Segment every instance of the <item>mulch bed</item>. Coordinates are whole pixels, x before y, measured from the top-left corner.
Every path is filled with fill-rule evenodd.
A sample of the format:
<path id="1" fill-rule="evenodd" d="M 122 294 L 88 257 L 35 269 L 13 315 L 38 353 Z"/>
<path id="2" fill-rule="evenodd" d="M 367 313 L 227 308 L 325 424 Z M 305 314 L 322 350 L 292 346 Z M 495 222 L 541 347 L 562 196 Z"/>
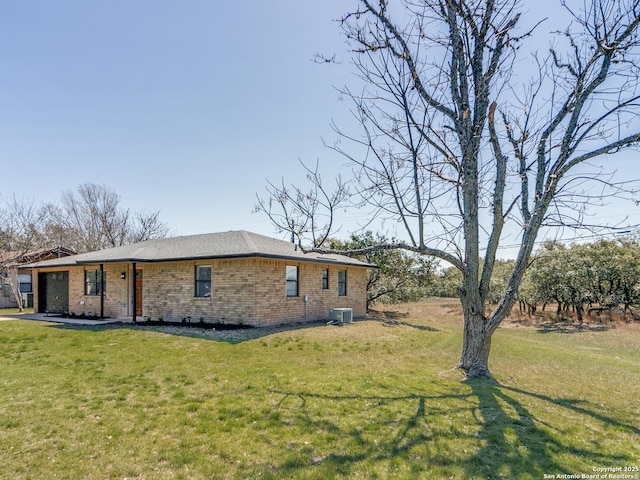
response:
<path id="1" fill-rule="evenodd" d="M 141 326 L 168 327 L 195 328 L 209 330 L 239 330 L 255 328 L 255 327 L 247 325 L 200 322 L 174 322 L 151 320 L 136 321 L 135 324 Z"/>

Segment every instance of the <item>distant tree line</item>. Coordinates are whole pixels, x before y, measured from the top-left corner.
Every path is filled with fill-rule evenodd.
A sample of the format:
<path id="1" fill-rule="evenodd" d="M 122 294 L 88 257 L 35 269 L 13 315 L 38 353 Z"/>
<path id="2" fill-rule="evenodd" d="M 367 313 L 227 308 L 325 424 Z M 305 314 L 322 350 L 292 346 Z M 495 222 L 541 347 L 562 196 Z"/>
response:
<path id="1" fill-rule="evenodd" d="M 620 238 L 613 240 L 604 239 L 593 243 L 567 245 L 552 241 L 544 243 L 532 257 L 517 294 L 520 312 L 527 313 L 554 308 L 558 315 L 573 313 L 580 322 L 587 313 L 617 310 L 633 314 L 634 307 L 640 307 L 640 242 L 631 238 Z M 437 260 L 423 256 L 412 255 L 406 251 L 394 249 L 374 249 L 354 257 L 379 266 L 368 273 L 367 294 L 368 305 L 416 301 L 429 296 L 444 297 L 458 297 L 462 282 L 461 274 L 456 267 L 440 268 Z M 397 241 L 368 231 L 360 234 L 354 234 L 347 240 L 331 239 L 329 248 L 339 250 L 365 250 L 369 246 Z M 496 260 L 490 283 L 488 298 L 490 303 L 497 303 L 504 294 L 513 265 L 513 260 Z"/>
<path id="2" fill-rule="evenodd" d="M 567 245 L 557 242 L 545 242 L 537 252 L 533 255 L 517 294 L 521 310 L 532 313 L 539 308 L 544 310 L 551 304 L 559 316 L 572 311 L 580 322 L 587 313 L 616 310 L 633 313 L 633 308 L 640 306 L 640 243 L 631 237 L 611 240 L 605 239 L 592 243 Z M 461 279 L 456 268 L 446 268 L 437 274 L 436 281 L 429 290 L 430 295 L 457 297 Z M 513 261 L 503 260 L 496 263 L 490 285 L 489 302 L 497 302 L 504 293 Z"/>

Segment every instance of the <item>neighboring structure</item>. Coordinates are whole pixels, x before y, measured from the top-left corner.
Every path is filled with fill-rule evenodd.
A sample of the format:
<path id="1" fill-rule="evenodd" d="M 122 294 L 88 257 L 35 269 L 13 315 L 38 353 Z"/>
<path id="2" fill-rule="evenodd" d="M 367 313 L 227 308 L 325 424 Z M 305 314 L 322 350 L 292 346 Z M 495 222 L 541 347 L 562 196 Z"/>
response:
<path id="1" fill-rule="evenodd" d="M 331 308 L 352 308 L 354 316 L 366 315 L 366 271 L 374 266 L 345 256 L 304 253 L 295 244 L 244 231 L 219 233 L 159 239 L 33 264 L 35 282 L 35 312 L 65 312 L 98 316 L 173 321 L 240 323 L 254 326 L 327 319 Z"/>
<path id="2" fill-rule="evenodd" d="M 23 307 L 33 307 L 33 281 L 31 268 L 23 266 L 26 264 L 75 255 L 75 251 L 59 246 L 54 247 L 43 248 L 25 253 L 17 252 L 6 252 L 0 253 L 0 308 L 14 308 L 18 306 L 18 301 L 22 302 Z"/>

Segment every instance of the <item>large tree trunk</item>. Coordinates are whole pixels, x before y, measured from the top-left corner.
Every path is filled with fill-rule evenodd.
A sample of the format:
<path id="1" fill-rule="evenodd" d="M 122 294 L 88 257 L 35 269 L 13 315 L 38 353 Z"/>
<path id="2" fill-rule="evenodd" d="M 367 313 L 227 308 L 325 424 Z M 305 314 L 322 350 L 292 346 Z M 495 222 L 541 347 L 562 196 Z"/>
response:
<path id="1" fill-rule="evenodd" d="M 490 371 L 488 367 L 488 361 L 491 343 L 491 339 L 493 331 L 488 328 L 487 319 L 481 314 L 474 315 L 467 313 L 464 318 L 463 348 L 458 368 L 462 369 L 466 374 L 468 378 L 483 376 L 491 377 Z"/>
<path id="2" fill-rule="evenodd" d="M 501 323 L 507 316 L 515 302 L 515 295 L 511 288 L 505 294 L 498 306 L 489 316 L 485 316 L 484 305 L 481 297 L 473 301 L 463 296 L 462 301 L 464 318 L 463 347 L 458 368 L 462 369 L 468 378 L 483 377 L 492 378 L 488 364 L 492 335 Z"/>

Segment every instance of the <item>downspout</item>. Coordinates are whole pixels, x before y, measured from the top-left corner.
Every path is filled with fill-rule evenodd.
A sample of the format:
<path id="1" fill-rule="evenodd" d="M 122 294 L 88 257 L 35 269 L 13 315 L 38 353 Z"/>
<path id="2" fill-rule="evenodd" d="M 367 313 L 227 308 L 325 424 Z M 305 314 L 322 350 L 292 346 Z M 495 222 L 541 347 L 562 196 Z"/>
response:
<path id="1" fill-rule="evenodd" d="M 104 299 L 105 291 L 104 270 L 104 264 L 100 264 L 100 319 L 104 318 Z"/>
<path id="2" fill-rule="evenodd" d="M 133 316 L 133 320 L 134 324 L 137 321 L 136 316 L 137 307 L 136 302 L 136 262 L 132 262 L 132 269 L 133 271 L 131 276 L 132 278 L 132 300 Z"/>

